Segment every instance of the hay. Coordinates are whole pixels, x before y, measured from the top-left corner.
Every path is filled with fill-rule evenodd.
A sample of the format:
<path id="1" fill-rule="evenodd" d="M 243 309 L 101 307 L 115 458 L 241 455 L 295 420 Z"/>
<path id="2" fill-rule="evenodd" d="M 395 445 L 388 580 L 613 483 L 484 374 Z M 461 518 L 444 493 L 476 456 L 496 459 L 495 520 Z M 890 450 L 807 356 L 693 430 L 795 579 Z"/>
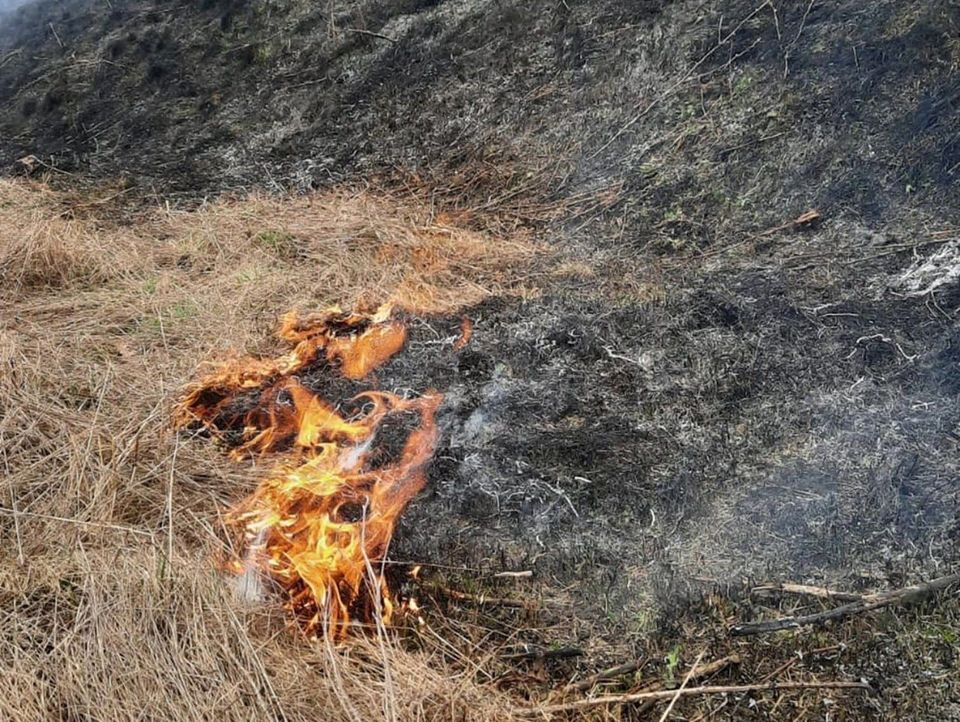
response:
<path id="1" fill-rule="evenodd" d="M 341 650 L 300 638 L 279 608 L 248 608 L 232 597 L 214 561 L 223 548 L 219 511 L 251 489 L 255 471 L 220 459 L 206 444 L 184 444 L 170 431 L 169 402 L 203 359 L 233 349 L 253 353 L 270 338 L 278 314 L 296 305 L 308 310 L 334 302 L 378 301 L 384 295 L 418 310 L 451 313 L 490 294 L 523 292 L 522 266 L 538 249 L 526 239 L 506 239 L 438 223 L 425 204 L 367 192 L 335 193 L 292 199 L 229 199 L 189 212 L 149 211 L 123 226 L 71 212 L 70 199 L 41 185 L 0 180 L 0 587 L 0 716 L 4 719 L 289 719 L 507 719 L 511 703 L 495 691 L 480 687 L 449 654 L 405 651 L 396 641 L 363 641 Z"/>

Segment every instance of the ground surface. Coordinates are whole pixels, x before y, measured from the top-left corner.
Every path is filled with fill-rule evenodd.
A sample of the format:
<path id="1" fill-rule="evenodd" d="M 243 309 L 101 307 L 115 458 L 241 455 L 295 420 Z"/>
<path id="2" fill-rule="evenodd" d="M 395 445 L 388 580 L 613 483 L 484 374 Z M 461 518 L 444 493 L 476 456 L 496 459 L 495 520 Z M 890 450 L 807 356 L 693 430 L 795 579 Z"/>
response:
<path id="1" fill-rule="evenodd" d="M 459 355 L 438 352 L 437 340 L 456 336 L 457 315 L 416 323 L 410 349 L 380 374 L 385 387 L 444 390 L 444 436 L 428 489 L 404 516 L 393 556 L 468 570 L 530 569 L 534 580 L 506 588 L 565 605 L 528 636 L 540 643 L 576 643 L 596 665 L 680 646 L 689 665 L 702 643 L 718 654 L 732 644 L 709 629 L 758 612 L 742 593 L 754 580 L 805 581 L 852 589 L 881 589 L 946 573 L 956 565 L 960 518 L 957 446 L 960 435 L 960 334 L 957 330 L 960 199 L 960 10 L 951 2 L 594 2 L 422 2 L 310 3 L 37 3 L 0 23 L 0 153 L 5 164 L 32 153 L 60 185 L 110 181 L 130 199 L 155 198 L 186 206 L 226 190 L 302 191 L 375 178 L 388 185 L 428 189 L 440 208 L 460 210 L 475 228 L 523 229 L 537 233 L 552 249 L 525 271 L 532 293 L 486 301 L 465 311 L 476 321 L 473 342 Z M 826 639 L 800 636 L 741 650 L 760 677 L 798 649 L 851 645 L 823 666 L 828 676 L 865 677 L 885 690 L 877 699 L 836 699 L 836 718 L 958 718 L 955 601 L 937 607 L 850 624 Z M 738 719 L 772 713 L 741 701 L 716 714 Z M 796 714 L 822 719 L 830 710 L 793 701 Z M 797 228 L 790 222 L 812 207 L 820 220 Z M 452 573 L 459 585 L 477 574 Z"/>

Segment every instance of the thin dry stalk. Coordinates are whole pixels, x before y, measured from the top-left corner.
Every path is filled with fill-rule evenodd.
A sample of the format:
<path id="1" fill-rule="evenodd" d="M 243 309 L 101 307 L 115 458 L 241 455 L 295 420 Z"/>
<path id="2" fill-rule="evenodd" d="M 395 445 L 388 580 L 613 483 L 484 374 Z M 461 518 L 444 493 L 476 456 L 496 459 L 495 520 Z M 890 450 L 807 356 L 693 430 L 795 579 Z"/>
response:
<path id="1" fill-rule="evenodd" d="M 681 685 L 678 689 L 660 718 L 660 722 L 665 722 L 675 706 L 676 702 L 683 693 L 686 688 L 704 655 L 702 651 L 698 656 L 685 677 Z"/>

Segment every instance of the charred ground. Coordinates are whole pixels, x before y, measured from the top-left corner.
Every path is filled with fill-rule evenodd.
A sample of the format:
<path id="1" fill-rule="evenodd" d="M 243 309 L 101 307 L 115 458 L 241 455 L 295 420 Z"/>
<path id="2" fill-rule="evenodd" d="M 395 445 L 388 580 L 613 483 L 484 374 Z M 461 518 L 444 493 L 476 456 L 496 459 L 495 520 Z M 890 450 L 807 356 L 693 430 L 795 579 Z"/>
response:
<path id="1" fill-rule="evenodd" d="M 596 664 L 683 645 L 685 659 L 704 645 L 719 653 L 733 645 L 718 630 L 731 620 L 758 613 L 743 592 L 753 580 L 813 581 L 853 589 L 885 588 L 943 573 L 957 563 L 960 346 L 957 281 L 939 283 L 960 260 L 956 249 L 960 163 L 960 13 L 954 3 L 542 2 L 466 1 L 388 3 L 215 2 L 35 3 L 0 25 L 0 150 L 6 163 L 32 153 L 65 180 L 123 178 L 132 195 L 193 200 L 246 186 L 297 190 L 377 176 L 435 187 L 439 204 L 462 209 L 494 204 L 512 221 L 537 228 L 557 252 L 531 277 L 542 292 L 527 302 L 495 300 L 474 309 L 475 338 L 459 355 L 437 341 L 456 336 L 457 318 L 415 324 L 410 350 L 379 375 L 383 387 L 444 390 L 443 439 L 429 488 L 404 515 L 394 557 L 476 570 L 533 569 L 536 582 L 514 593 L 538 593 L 572 611 L 546 618 L 531 640 L 582 645 Z M 956 630 L 956 600 L 941 606 L 740 650 L 759 677 L 800 650 L 850 645 L 810 669 L 866 677 L 887 691 L 874 701 L 843 700 L 845 718 L 958 718 Z M 820 223 L 795 229 L 789 222 L 808 208 L 819 209 Z M 724 710 L 735 719 L 766 714 L 740 703 Z M 938 272 L 919 267 L 944 248 Z M 911 685 L 920 678 L 935 680 L 924 695 Z"/>

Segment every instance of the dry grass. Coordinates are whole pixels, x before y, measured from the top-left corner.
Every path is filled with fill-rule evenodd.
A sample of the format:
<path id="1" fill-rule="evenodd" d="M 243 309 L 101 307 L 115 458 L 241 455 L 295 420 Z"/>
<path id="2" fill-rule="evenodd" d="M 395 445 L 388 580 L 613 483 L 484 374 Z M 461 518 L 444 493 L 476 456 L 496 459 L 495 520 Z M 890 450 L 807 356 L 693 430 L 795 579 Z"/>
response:
<path id="1" fill-rule="evenodd" d="M 219 511 L 252 488 L 253 470 L 221 459 L 209 445 L 181 443 L 169 428 L 169 402 L 201 361 L 229 351 L 268 351 L 276 318 L 283 310 L 390 298 L 415 309 L 449 313 L 494 293 L 525 293 L 523 267 L 539 250 L 526 239 L 505 239 L 443 223 L 423 204 L 371 193 L 337 193 L 285 200 L 258 198 L 224 201 L 188 213 L 152 212 L 123 227 L 75 212 L 68 198 L 40 185 L 0 180 L 0 717 L 7 720 L 250 719 L 506 719 L 510 702 L 451 665 L 450 652 L 406 651 L 395 641 L 361 641 L 341 650 L 299 638 L 276 608 L 246 608 L 232 597 L 214 563 L 221 546 Z"/>

